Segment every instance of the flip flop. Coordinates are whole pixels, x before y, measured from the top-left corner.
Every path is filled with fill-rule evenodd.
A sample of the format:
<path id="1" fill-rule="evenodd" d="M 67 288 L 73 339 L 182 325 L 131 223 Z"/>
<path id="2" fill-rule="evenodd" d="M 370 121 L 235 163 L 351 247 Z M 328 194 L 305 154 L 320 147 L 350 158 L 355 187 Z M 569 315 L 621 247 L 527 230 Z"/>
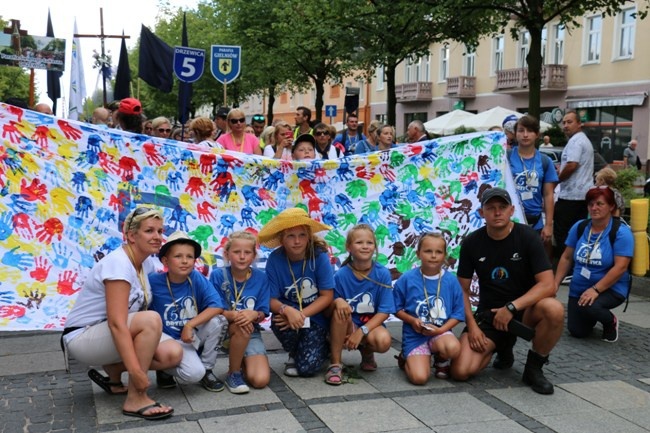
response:
<path id="1" fill-rule="evenodd" d="M 109 377 L 103 375 L 95 369 L 91 369 L 87 372 L 90 379 L 107 393 L 111 395 L 122 395 L 126 394 L 129 390 L 125 390 L 120 392 L 113 392 L 112 387 L 124 386 L 122 382 L 111 382 Z"/>
<path id="2" fill-rule="evenodd" d="M 164 419 L 170 417 L 174 411 L 173 407 L 169 412 L 150 414 L 148 415 L 144 413 L 150 409 L 163 406 L 158 402 L 153 403 L 155 404 L 148 405 L 143 407 L 136 411 L 132 411 L 122 410 L 123 415 L 135 417 L 140 418 L 147 420 L 159 420 Z"/>

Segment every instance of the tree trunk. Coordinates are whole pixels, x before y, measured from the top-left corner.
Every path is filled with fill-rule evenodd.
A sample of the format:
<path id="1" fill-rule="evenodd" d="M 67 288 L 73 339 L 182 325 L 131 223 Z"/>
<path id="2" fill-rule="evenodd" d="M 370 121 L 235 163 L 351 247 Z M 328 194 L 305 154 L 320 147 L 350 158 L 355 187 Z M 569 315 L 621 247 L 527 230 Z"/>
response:
<path id="1" fill-rule="evenodd" d="M 538 119 L 540 115 L 541 95 L 541 78 L 542 62 L 541 41 L 542 31 L 541 27 L 533 26 L 528 28 L 531 40 L 529 53 L 526 58 L 528 69 L 529 102 L 528 113 Z"/>
<path id="2" fill-rule="evenodd" d="M 272 125 L 274 115 L 273 112 L 273 108 L 275 100 L 275 84 L 273 84 L 268 87 L 268 97 L 267 120 L 267 125 Z"/>
<path id="3" fill-rule="evenodd" d="M 324 101 L 324 80 L 318 79 L 314 82 L 316 90 L 315 111 L 314 121 L 319 124 L 322 120 L 322 116 Z"/>
<path id="4" fill-rule="evenodd" d="M 395 126 L 396 124 L 396 94 L 395 89 L 396 85 L 395 83 L 396 69 L 396 65 L 385 65 L 385 73 L 387 85 L 387 98 L 386 105 L 387 103 L 386 116 L 386 123 Z"/>

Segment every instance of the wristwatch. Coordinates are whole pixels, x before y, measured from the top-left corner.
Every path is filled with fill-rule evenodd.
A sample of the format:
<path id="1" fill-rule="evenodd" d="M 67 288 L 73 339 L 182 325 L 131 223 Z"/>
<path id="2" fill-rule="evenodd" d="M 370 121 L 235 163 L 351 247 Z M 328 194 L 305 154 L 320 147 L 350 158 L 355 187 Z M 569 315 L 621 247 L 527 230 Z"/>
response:
<path id="1" fill-rule="evenodd" d="M 360 327 L 361 330 L 364 336 L 367 336 L 369 333 L 369 328 L 368 330 L 367 326 L 364 325 Z"/>
<path id="2" fill-rule="evenodd" d="M 511 312 L 514 316 L 516 314 L 518 310 L 512 302 L 510 302 L 506 304 L 506 307 L 510 313 Z"/>

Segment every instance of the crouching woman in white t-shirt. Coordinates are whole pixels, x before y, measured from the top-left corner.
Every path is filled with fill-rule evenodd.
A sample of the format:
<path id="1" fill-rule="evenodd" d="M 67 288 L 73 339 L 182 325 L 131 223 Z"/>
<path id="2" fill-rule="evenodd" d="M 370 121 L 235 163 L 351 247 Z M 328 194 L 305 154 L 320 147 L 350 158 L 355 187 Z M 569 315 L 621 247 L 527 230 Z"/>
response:
<path id="1" fill-rule="evenodd" d="M 161 370 L 177 366 L 182 358 L 182 349 L 178 342 L 162 337 L 162 322 L 159 314 L 154 311 L 146 311 L 151 298 L 147 275 L 155 269 L 151 256 L 158 253 L 162 244 L 163 222 L 161 212 L 140 206 L 126 216 L 123 228 L 126 243 L 106 256 L 93 267 L 67 319 L 62 337 L 67 354 L 81 363 L 91 366 L 102 366 L 108 377 L 93 369 L 89 371 L 89 377 L 105 391 L 110 394 L 126 394 L 127 398 L 123 405 L 123 414 L 152 420 L 166 418 L 172 415 L 173 408 L 154 401 L 146 394 L 149 386 L 148 369 Z M 125 370 L 129 375 L 128 386 L 121 384 L 121 375 Z"/>

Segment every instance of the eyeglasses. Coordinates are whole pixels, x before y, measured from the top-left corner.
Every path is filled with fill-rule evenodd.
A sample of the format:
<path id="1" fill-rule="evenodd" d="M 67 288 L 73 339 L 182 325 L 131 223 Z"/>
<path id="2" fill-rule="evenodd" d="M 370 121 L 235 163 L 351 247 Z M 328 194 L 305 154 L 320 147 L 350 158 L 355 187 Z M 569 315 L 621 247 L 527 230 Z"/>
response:
<path id="1" fill-rule="evenodd" d="M 148 212 L 152 211 L 152 209 L 147 207 L 137 207 L 133 212 L 128 223 L 125 227 L 125 230 L 128 231 L 131 229 L 131 225 L 132 225 L 135 218 L 144 214 Z"/>
<path id="2" fill-rule="evenodd" d="M 246 119 L 244 118 L 240 118 L 236 119 L 233 118 L 229 119 L 229 121 L 231 124 L 244 123 L 246 122 Z"/>
<path id="3" fill-rule="evenodd" d="M 316 136 L 329 136 L 330 134 L 329 132 L 325 131 L 317 131 L 313 134 Z"/>
<path id="4" fill-rule="evenodd" d="M 170 133 L 171 131 L 171 129 L 167 128 L 159 128 L 156 130 L 160 133 Z"/>
<path id="5" fill-rule="evenodd" d="M 265 122 L 265 117 L 262 115 L 255 115 L 252 117 L 252 121 L 259 122 Z"/>

